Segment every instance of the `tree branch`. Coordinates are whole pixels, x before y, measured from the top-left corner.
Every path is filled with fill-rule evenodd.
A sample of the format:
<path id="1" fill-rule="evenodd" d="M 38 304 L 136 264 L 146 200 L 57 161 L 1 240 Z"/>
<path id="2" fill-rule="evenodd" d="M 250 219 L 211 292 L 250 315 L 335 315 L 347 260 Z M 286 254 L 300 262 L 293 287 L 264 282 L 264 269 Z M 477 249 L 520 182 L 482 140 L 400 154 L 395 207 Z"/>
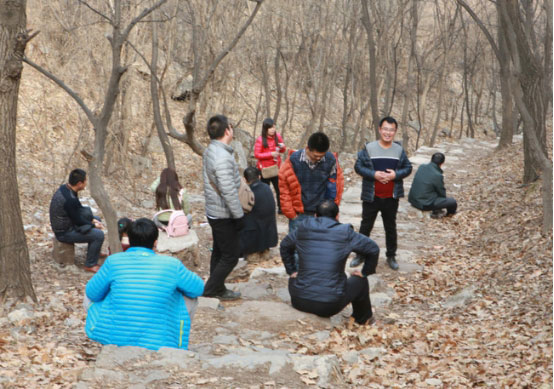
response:
<path id="1" fill-rule="evenodd" d="M 86 114 L 91 123 L 96 123 L 97 119 L 96 117 L 84 102 L 81 97 L 61 80 L 57 77 L 39 65 L 35 63 L 29 59 L 25 56 L 23 56 L 22 60 L 29 65 L 44 75 L 55 83 L 69 94 L 73 98 Z"/>
<path id="2" fill-rule="evenodd" d="M 101 17 L 106 20 L 111 24 L 113 24 L 113 22 L 110 18 L 94 8 L 85 1 L 81 0 L 78 0 L 79 3 L 82 4 Z"/>
<path id="3" fill-rule="evenodd" d="M 494 52 L 496 57 L 501 64 L 501 66 L 505 66 L 501 62 L 501 55 L 497 45 L 494 39 L 481 20 L 464 0 L 456 0 L 458 4 L 462 6 L 465 9 L 485 35 L 491 46 Z"/>
<path id="4" fill-rule="evenodd" d="M 148 15 L 165 3 L 168 1 L 166 0 L 160 0 L 151 7 L 143 10 L 138 16 L 133 19 L 125 29 L 123 32 L 122 36 L 124 40 L 126 40 L 130 32 L 134 26 Z"/>

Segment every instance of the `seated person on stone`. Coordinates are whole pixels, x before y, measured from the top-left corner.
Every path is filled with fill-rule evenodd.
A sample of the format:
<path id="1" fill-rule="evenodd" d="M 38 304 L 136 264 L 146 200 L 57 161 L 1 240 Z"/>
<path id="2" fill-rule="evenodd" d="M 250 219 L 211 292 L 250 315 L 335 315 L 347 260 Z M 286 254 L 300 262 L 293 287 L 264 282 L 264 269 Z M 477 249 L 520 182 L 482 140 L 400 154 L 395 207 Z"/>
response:
<path id="1" fill-rule="evenodd" d="M 292 306 L 296 309 L 323 317 L 329 317 L 338 313 L 351 302 L 353 310 L 353 317 L 358 324 L 371 324 L 375 321 L 373 317 L 369 293 L 368 275 L 374 273 L 379 253 L 379 249 L 375 242 L 366 236 L 355 232 L 350 224 L 342 224 L 336 220 L 340 208 L 331 200 L 325 200 L 316 207 L 316 218 L 309 218 L 300 223 L 297 230 L 286 236 L 280 244 L 280 253 L 288 275 L 290 275 L 289 288 Z M 367 258 L 361 271 L 356 270 L 347 278 L 344 267 L 351 251 Z M 299 257 L 298 265 L 294 262 L 294 255 L 296 249 Z"/>
<path id="2" fill-rule="evenodd" d="M 128 232 L 131 247 L 124 252 L 114 254 L 108 257 L 104 264 L 86 285 L 86 296 L 92 303 L 88 309 L 85 331 L 89 338 L 103 344 L 114 344 L 120 346 L 136 346 L 154 350 L 164 347 L 187 349 L 191 322 L 191 317 L 184 298 L 195 299 L 203 293 L 204 283 L 200 277 L 186 268 L 178 259 L 156 254 L 154 250 L 158 236 L 158 229 L 152 220 L 142 218 L 133 222 Z"/>
<path id="3" fill-rule="evenodd" d="M 433 211 L 431 217 L 434 218 L 439 218 L 443 216 L 442 209 L 446 209 L 446 216 L 451 216 L 456 213 L 457 203 L 455 199 L 450 197 L 446 197 L 446 190 L 444 184 L 443 170 L 441 168 L 445 160 L 445 155 L 442 153 L 434 153 L 429 164 L 424 164 L 419 167 L 414 177 L 409 194 L 408 199 L 411 205 L 420 210 L 425 211 Z"/>
<path id="4" fill-rule="evenodd" d="M 182 210 L 187 217 L 189 229 L 191 226 L 192 220 L 192 216 L 187 192 L 186 191 L 179 182 L 177 173 L 174 169 L 168 168 L 164 168 L 161 173 L 160 177 L 153 182 L 150 188 L 155 193 L 156 205 L 157 211 L 168 210 Z M 160 227 L 159 223 L 167 226 L 171 212 L 164 212 L 159 214 L 155 217 L 154 222 Z"/>
<path id="5" fill-rule="evenodd" d="M 244 176 L 254 194 L 255 200 L 254 206 L 252 210 L 244 216 L 244 227 L 240 232 L 241 248 L 242 256 L 249 256 L 248 259 L 255 257 L 254 253 L 262 254 L 272 247 L 276 247 L 278 240 L 278 236 L 276 222 L 276 206 L 274 197 L 269 185 L 259 180 L 260 178 L 260 173 L 258 169 L 254 167 L 247 167 L 244 172 Z"/>
<path id="6" fill-rule="evenodd" d="M 90 208 L 82 205 L 77 194 L 86 188 L 87 181 L 86 172 L 81 169 L 74 169 L 69 176 L 68 183 L 61 185 L 54 194 L 51 200 L 49 212 L 51 227 L 58 241 L 65 243 L 88 243 L 87 255 L 84 270 L 92 272 L 97 272 L 100 267 L 98 263 L 104 238 L 103 226 L 98 217 L 94 217 Z"/>

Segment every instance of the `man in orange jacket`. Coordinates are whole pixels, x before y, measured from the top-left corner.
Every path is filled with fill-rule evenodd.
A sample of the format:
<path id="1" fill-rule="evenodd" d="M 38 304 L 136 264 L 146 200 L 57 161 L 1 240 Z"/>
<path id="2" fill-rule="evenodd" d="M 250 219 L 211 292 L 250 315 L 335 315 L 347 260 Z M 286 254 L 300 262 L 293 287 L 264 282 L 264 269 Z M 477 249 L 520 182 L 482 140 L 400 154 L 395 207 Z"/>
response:
<path id="1" fill-rule="evenodd" d="M 280 199 L 282 212 L 289 220 L 289 233 L 296 230 L 298 223 L 307 218 L 314 217 L 317 206 L 326 199 L 334 200 L 339 206 L 344 186 L 344 178 L 336 154 L 328 152 L 330 144 L 328 136 L 321 132 L 316 132 L 309 137 L 307 147 L 293 152 L 289 150 L 289 156 L 279 169 L 279 179 Z"/>

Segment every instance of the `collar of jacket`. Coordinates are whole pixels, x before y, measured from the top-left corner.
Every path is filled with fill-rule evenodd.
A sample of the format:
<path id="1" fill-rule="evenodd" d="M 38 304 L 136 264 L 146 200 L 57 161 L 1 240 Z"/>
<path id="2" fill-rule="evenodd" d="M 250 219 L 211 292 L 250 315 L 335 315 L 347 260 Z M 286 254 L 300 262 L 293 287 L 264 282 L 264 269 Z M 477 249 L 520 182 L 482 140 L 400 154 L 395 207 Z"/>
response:
<path id="1" fill-rule="evenodd" d="M 443 173 L 443 171 L 436 163 L 432 162 L 430 162 L 431 166 L 432 166 L 437 169 L 440 173 Z"/>
<path id="2" fill-rule="evenodd" d="M 126 253 L 135 252 L 144 256 L 148 255 L 152 255 L 156 253 L 151 249 L 147 249 L 149 248 L 134 246 L 136 247 L 130 247 L 125 251 Z"/>
<path id="3" fill-rule="evenodd" d="M 212 144 L 217 147 L 221 147 L 223 148 L 231 154 L 235 151 L 234 150 L 231 146 L 224 143 L 218 140 L 214 140 L 211 140 L 210 144 Z"/>

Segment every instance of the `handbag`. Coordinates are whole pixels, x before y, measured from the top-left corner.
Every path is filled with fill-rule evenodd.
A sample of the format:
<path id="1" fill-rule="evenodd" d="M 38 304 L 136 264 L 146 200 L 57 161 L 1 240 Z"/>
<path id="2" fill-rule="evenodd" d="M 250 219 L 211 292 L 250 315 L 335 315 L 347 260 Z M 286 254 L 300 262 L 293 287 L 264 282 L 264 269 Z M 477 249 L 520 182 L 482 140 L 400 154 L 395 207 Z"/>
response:
<path id="1" fill-rule="evenodd" d="M 266 179 L 272 178 L 278 176 L 279 170 L 279 168 L 276 164 L 268 167 L 265 167 L 261 169 L 261 173 L 263 178 Z"/>

